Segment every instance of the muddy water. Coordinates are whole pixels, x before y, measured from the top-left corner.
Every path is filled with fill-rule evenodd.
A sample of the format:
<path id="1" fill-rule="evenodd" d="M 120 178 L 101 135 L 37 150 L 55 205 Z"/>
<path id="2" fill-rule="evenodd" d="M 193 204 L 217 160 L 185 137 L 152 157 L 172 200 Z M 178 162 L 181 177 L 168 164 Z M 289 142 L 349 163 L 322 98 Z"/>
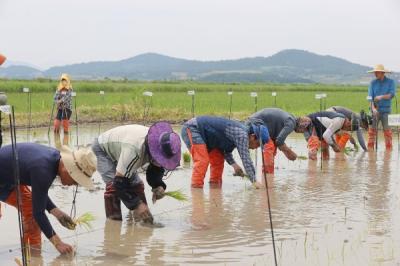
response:
<path id="1" fill-rule="evenodd" d="M 182 189 L 191 199 L 185 204 L 168 198 L 149 205 L 157 222 L 163 224 L 162 228 L 151 228 L 133 224 L 128 212 L 124 208 L 124 222 L 106 221 L 103 206 L 103 184 L 98 180 L 98 191 L 90 192 L 81 189 L 78 194 L 77 213 L 91 212 L 97 217 L 91 232 L 81 229 L 74 233 L 63 228 L 51 217 L 51 221 L 56 231 L 65 241 L 75 245 L 77 252 L 74 257 L 61 257 L 46 239 L 41 258 L 33 258 L 33 264 L 58 265 L 125 265 L 129 264 L 148 265 L 204 264 L 223 265 L 273 265 L 273 254 L 267 207 L 266 190 L 254 190 L 246 181 L 232 176 L 232 170 L 227 165 L 222 189 L 210 188 L 207 183 L 204 190 L 190 189 L 190 166 L 186 165 L 173 173 L 166 181 L 169 190 Z M 385 153 L 382 142 L 378 153 L 358 152 L 351 156 L 331 154 L 331 160 L 323 162 L 321 171 L 319 162 L 300 161 L 290 162 L 278 152 L 275 177 L 270 179 L 271 183 L 270 195 L 278 260 L 278 265 L 395 265 L 400 263 L 400 221 L 399 156 L 396 143 L 392 153 Z M 0 221 L 0 265 L 13 265 L 13 259 L 19 255 L 17 218 L 15 209 L 3 206 L 3 217 Z M 50 196 L 60 208 L 67 212 L 71 209 L 72 189 L 56 184 L 50 192 Z M 80 128 L 79 144 L 89 143 L 98 133 L 98 126 Z M 306 144 L 300 135 L 292 135 L 287 142 L 300 154 L 306 155 Z M 47 143 L 47 129 L 35 131 L 30 140 Z M 72 145 L 77 143 L 73 133 L 68 142 Z M 22 130 L 19 134 L 19 140 L 23 141 L 26 136 Z M 148 185 L 146 189 L 149 202 L 151 194 Z M 102 130 L 111 126 L 102 124 Z"/>

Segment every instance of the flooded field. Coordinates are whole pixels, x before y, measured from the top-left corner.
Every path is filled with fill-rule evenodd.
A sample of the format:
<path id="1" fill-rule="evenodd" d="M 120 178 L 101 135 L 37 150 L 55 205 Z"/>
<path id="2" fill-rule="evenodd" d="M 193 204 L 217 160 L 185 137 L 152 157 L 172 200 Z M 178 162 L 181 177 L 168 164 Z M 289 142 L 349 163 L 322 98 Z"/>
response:
<path id="1" fill-rule="evenodd" d="M 105 220 L 103 197 L 104 184 L 98 179 L 96 192 L 88 192 L 80 187 L 77 200 L 77 215 L 91 211 L 96 217 L 92 230 L 79 229 L 76 233 L 62 228 L 54 218 L 50 217 L 56 231 L 66 242 L 75 245 L 76 253 L 74 257 L 60 256 L 46 239 L 41 257 L 34 257 L 31 265 L 182 265 L 201 264 L 224 265 L 273 265 L 273 254 L 265 189 L 256 190 L 246 181 L 234 176 L 229 166 L 225 169 L 222 189 L 210 188 L 207 183 L 203 190 L 190 188 L 191 165 L 184 165 L 166 180 L 169 190 L 181 189 L 191 198 L 185 204 L 168 198 L 149 205 L 156 221 L 161 224 L 161 228 L 150 228 L 134 224 L 128 211 L 124 208 L 124 222 L 109 221 Z M 331 152 L 331 160 L 323 162 L 322 171 L 319 162 L 309 160 L 290 162 L 278 151 L 275 177 L 271 177 L 270 197 L 279 265 L 400 265 L 400 218 L 399 155 L 395 139 L 393 152 L 385 152 L 383 141 L 378 152 L 359 152 L 348 156 Z M 0 220 L 0 265 L 15 265 L 14 258 L 20 256 L 16 209 L 3 205 L 3 216 Z M 72 198 L 72 188 L 66 188 L 56 184 L 49 195 L 58 206 L 69 214 Z M 80 127 L 78 144 L 88 144 L 99 132 L 98 125 Z M 292 134 L 287 143 L 300 155 L 306 155 L 306 143 L 301 135 Z M 47 129 L 34 129 L 29 136 L 30 141 L 48 144 Z M 26 141 L 27 133 L 21 129 L 18 133 L 18 141 Z M 68 141 L 72 147 L 78 142 L 74 130 Z M 150 203 L 151 190 L 147 184 L 146 193 Z M 101 131 L 113 125 L 101 125 Z M 52 136 L 50 142 L 54 146 L 54 140 Z M 261 180 L 259 163 L 258 175 Z"/>

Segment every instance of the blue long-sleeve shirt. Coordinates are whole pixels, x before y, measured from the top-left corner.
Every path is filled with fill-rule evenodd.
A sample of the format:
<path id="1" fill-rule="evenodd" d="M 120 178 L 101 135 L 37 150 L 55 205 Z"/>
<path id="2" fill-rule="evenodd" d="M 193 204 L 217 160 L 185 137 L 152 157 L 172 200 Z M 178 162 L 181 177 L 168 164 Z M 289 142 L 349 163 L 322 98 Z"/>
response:
<path id="1" fill-rule="evenodd" d="M 32 191 L 32 210 L 34 218 L 42 231 L 47 238 L 51 238 L 55 233 L 45 213 L 45 209 L 49 211 L 57 207 L 55 205 L 48 196 L 48 191 L 56 176 L 58 171 L 58 165 L 61 157 L 58 150 L 38 144 L 30 143 L 18 143 L 17 146 L 19 160 L 20 184 L 30 186 Z M 0 148 L 0 201 L 6 201 L 10 194 L 15 188 L 13 154 L 11 145 Z"/>
<path id="2" fill-rule="evenodd" d="M 394 80 L 393 80 L 389 78 L 385 77 L 383 78 L 385 79 L 381 80 L 376 79 L 371 82 L 368 91 L 368 96 L 370 96 L 372 100 L 369 100 L 373 102 L 374 98 L 377 96 L 389 94 L 390 94 L 392 99 L 395 95 L 396 88 Z M 390 113 L 391 111 L 391 99 L 383 99 L 376 103 L 375 104 L 377 105 L 377 109 L 379 113 Z"/>

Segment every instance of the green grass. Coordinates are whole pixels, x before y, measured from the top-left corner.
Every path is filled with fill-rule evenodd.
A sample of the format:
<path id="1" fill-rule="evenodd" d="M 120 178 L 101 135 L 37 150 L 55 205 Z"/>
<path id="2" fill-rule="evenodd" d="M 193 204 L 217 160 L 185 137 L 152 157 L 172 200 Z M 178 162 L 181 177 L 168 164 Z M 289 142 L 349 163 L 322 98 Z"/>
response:
<path id="1" fill-rule="evenodd" d="M 345 106 L 354 110 L 369 109 L 366 99 L 367 91 L 367 86 L 322 85 L 316 84 L 311 85 L 297 84 L 216 84 L 181 82 L 147 83 L 143 82 L 107 81 L 81 81 L 73 83 L 77 95 L 78 117 L 81 122 L 110 121 L 142 121 L 144 102 L 143 91 L 153 91 L 152 106 L 147 121 L 168 120 L 174 122 L 178 122 L 191 117 L 191 97 L 186 94 L 187 90 L 196 90 L 195 101 L 195 114 L 200 115 L 204 114 L 229 116 L 229 97 L 226 92 L 231 88 L 234 92 L 232 109 L 233 117 L 239 119 L 244 119 L 255 110 L 254 99 L 249 96 L 250 92 L 258 91 L 258 109 L 273 106 L 274 102 L 270 91 L 277 91 L 277 106 L 296 115 L 303 115 L 320 110 L 319 100 L 314 99 L 315 93 L 324 92 L 328 94 L 327 107 L 334 105 Z M 52 107 L 53 92 L 57 82 L 48 80 L 18 81 L 0 80 L 0 91 L 6 91 L 9 99 L 9 103 L 15 106 L 18 126 L 23 126 L 27 124 L 27 95 L 21 92 L 23 87 L 29 87 L 32 92 L 32 114 L 34 126 L 47 125 Z M 104 99 L 99 93 L 100 89 L 105 91 Z M 395 101 L 393 101 L 393 110 L 395 110 Z M 76 118 L 74 113 L 72 121 Z"/>

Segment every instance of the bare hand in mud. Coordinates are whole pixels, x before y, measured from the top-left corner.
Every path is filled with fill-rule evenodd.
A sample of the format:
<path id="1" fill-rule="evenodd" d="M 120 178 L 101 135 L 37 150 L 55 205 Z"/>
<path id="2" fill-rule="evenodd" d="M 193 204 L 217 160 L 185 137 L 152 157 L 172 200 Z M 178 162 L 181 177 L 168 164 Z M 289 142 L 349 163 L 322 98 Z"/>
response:
<path id="1" fill-rule="evenodd" d="M 333 150 L 336 152 L 341 152 L 341 151 L 340 147 L 336 144 L 332 145 Z"/>
<path id="2" fill-rule="evenodd" d="M 237 176 L 244 177 L 245 175 L 242 169 L 239 165 L 235 164 L 232 165 L 232 166 L 234 169 L 234 176 Z"/>
<path id="3" fill-rule="evenodd" d="M 62 254 L 64 255 L 66 254 L 70 254 L 74 252 L 74 250 L 72 246 L 68 244 L 61 242 L 56 245 L 56 249 Z"/>
<path id="4" fill-rule="evenodd" d="M 263 185 L 259 182 L 256 182 L 252 183 L 253 187 L 257 189 L 259 189 L 263 188 Z"/>
<path id="5" fill-rule="evenodd" d="M 154 189 L 152 189 L 153 194 L 152 199 L 153 203 L 154 203 L 158 200 L 162 199 L 165 195 L 165 191 L 163 187 L 161 186 L 158 187 Z"/>
<path id="6" fill-rule="evenodd" d="M 288 151 L 284 151 L 285 156 L 290 160 L 293 161 L 297 159 L 297 154 L 291 150 L 286 150 Z"/>
<path id="7" fill-rule="evenodd" d="M 153 224 L 154 222 L 153 216 L 152 215 L 148 207 L 145 203 L 141 202 L 138 207 L 134 210 L 134 217 L 135 221 L 142 221 L 145 223 Z"/>

